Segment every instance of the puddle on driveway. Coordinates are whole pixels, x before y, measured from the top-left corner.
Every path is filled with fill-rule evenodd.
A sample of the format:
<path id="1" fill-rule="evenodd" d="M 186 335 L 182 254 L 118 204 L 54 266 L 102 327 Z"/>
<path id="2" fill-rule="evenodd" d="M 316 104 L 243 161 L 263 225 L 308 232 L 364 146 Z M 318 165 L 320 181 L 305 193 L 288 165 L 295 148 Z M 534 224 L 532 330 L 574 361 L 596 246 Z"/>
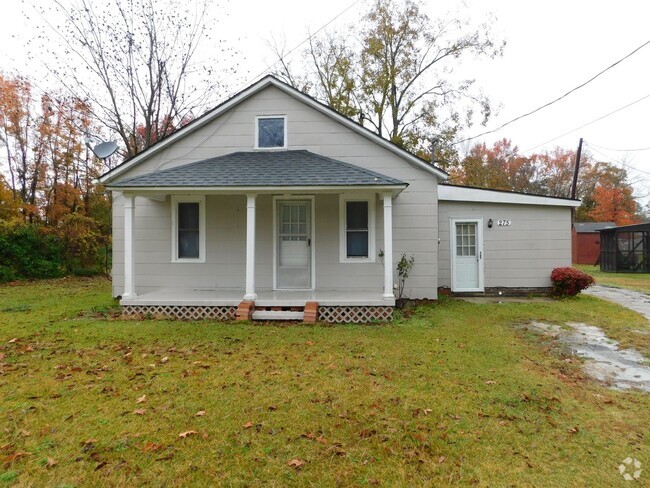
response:
<path id="1" fill-rule="evenodd" d="M 582 323 L 570 322 L 565 323 L 571 329 L 565 329 L 556 325 L 533 321 L 527 325 L 530 329 L 555 337 L 574 354 L 585 359 L 583 369 L 588 375 L 617 389 L 639 389 L 650 393 L 650 366 L 643 364 L 646 360 L 643 355 L 633 349 L 620 349 L 618 342 L 607 337 L 600 328 Z"/>

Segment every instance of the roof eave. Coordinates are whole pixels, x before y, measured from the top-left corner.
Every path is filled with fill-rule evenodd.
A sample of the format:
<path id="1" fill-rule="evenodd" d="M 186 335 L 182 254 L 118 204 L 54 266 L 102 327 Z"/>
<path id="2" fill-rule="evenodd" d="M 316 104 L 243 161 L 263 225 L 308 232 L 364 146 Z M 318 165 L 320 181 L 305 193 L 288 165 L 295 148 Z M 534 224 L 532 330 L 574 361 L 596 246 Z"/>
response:
<path id="1" fill-rule="evenodd" d="M 342 193 L 353 190 L 355 191 L 392 192 L 394 196 L 399 194 L 408 187 L 408 184 L 396 184 L 392 185 L 331 185 L 309 186 L 208 186 L 201 187 L 197 186 L 159 186 L 151 187 L 147 186 L 133 187 L 114 185 L 106 185 L 107 190 L 141 195 L 154 194 L 185 194 L 190 193 L 213 194 L 223 194 L 264 193 L 272 194 L 283 193 Z"/>

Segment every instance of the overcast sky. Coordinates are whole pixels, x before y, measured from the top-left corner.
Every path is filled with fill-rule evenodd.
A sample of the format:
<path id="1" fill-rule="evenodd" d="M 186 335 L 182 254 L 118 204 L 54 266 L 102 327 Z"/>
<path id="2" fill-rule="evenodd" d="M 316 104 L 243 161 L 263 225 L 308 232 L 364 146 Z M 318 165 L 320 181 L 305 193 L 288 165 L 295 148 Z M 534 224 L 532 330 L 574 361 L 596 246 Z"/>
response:
<path id="1" fill-rule="evenodd" d="M 485 128 L 475 127 L 464 135 L 472 136 L 497 127 L 556 98 L 584 82 L 650 39 L 650 0 L 548 0 L 537 2 L 502 0 L 425 0 L 427 12 L 432 18 L 452 11 L 479 23 L 491 12 L 495 17 L 494 32 L 508 42 L 503 57 L 489 62 L 471 61 L 459 66 L 459 75 L 473 79 L 500 109 Z M 595 158 L 620 164 L 626 161 L 639 196 L 650 192 L 650 44 L 588 85 L 548 108 L 477 140 L 489 143 L 501 138 L 509 138 L 524 152 L 529 153 L 558 146 L 574 149 L 582 136 Z M 314 32 L 331 21 L 330 29 L 356 22 L 371 0 L 329 0 L 322 2 L 283 0 L 231 0 L 212 13 L 219 16 L 218 33 L 232 43 L 243 55 L 240 72 L 234 82 L 243 86 L 265 70 L 273 60 L 267 42 L 270 38 L 284 39 L 289 50 L 303 41 L 309 31 Z M 40 21 L 18 2 L 5 2 L 0 20 L 0 69 L 8 73 L 14 70 L 27 74 L 40 73 L 41 80 L 48 79 L 39 70 L 39 60 L 26 61 L 26 40 L 35 33 L 35 24 Z M 580 127 L 621 108 L 618 112 L 573 132 Z M 644 148 L 649 149 L 644 151 L 615 151 Z"/>

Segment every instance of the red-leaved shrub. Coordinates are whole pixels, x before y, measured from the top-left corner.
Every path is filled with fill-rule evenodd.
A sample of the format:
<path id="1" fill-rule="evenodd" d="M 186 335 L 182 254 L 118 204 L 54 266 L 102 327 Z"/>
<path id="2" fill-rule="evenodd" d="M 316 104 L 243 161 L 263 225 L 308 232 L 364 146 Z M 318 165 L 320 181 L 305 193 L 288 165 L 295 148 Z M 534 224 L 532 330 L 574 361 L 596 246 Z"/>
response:
<path id="1" fill-rule="evenodd" d="M 574 296 L 578 294 L 583 290 L 595 283 L 595 281 L 593 277 L 577 269 L 570 267 L 564 267 L 560 268 L 555 268 L 551 274 L 551 280 L 553 283 L 553 294 L 560 297 L 567 296 Z"/>

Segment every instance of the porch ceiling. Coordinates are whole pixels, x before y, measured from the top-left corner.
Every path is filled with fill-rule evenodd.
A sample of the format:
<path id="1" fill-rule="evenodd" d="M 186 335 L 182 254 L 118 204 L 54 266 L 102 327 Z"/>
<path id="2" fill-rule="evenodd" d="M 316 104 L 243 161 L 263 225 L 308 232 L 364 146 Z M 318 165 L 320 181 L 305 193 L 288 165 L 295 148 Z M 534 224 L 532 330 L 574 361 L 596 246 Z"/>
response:
<path id="1" fill-rule="evenodd" d="M 305 150 L 291 150 L 287 151 L 269 151 L 237 152 L 131 178 L 110 185 L 109 188 L 122 190 L 173 189 L 215 188 L 228 189 L 240 188 L 297 187 L 301 188 L 348 187 L 405 188 L 407 183 L 391 177 L 347 163 L 312 153 Z"/>

